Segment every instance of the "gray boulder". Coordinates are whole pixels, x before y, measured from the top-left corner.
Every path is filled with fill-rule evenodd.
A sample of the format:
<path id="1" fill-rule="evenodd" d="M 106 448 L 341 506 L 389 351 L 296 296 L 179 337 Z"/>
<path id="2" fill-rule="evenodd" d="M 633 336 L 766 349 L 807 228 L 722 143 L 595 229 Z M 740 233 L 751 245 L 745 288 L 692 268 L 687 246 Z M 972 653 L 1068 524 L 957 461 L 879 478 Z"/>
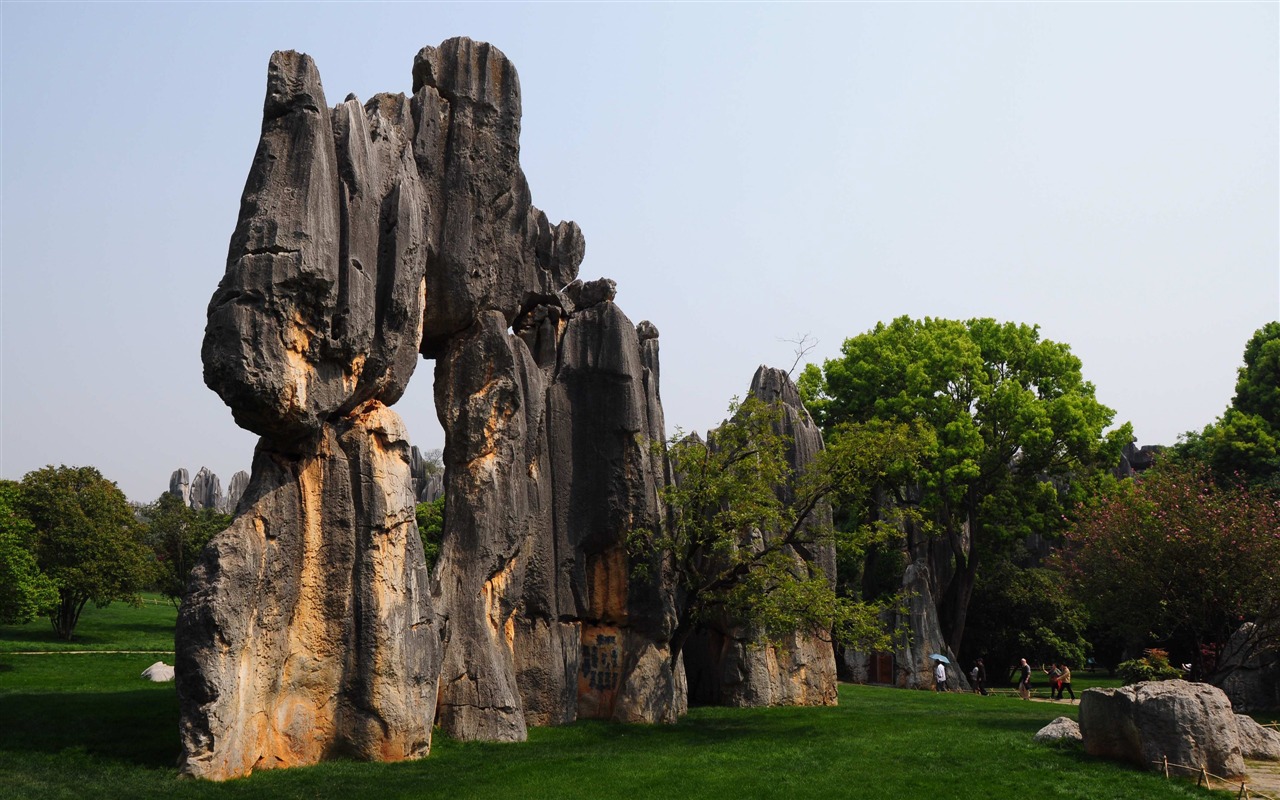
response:
<path id="1" fill-rule="evenodd" d="M 1127 761 L 1148 770 L 1163 769 L 1163 760 L 1167 758 L 1172 770 L 1198 772 L 1202 766 L 1211 773 L 1231 778 L 1245 773 L 1237 719 L 1225 694 L 1214 686 L 1177 680 L 1140 683 L 1116 689 L 1087 689 L 1081 696 L 1079 721 L 1085 749 L 1090 755 Z"/>
<path id="2" fill-rule="evenodd" d="M 1248 711 L 1280 707 L 1280 647 L 1274 643 L 1280 640 L 1280 636 L 1253 622 L 1246 622 L 1235 631 L 1224 648 L 1211 681 L 1226 693 L 1237 711 Z"/>
<path id="3" fill-rule="evenodd" d="M 1280 732 L 1275 729 L 1263 727 L 1252 718 L 1243 714 L 1236 714 L 1242 757 L 1250 759 L 1280 761 Z"/>
<path id="4" fill-rule="evenodd" d="M 175 679 L 175 670 L 173 666 L 165 664 L 162 660 L 154 663 L 141 673 L 141 677 L 153 682 L 167 682 Z"/>
<path id="5" fill-rule="evenodd" d="M 1064 741 L 1082 741 L 1082 736 L 1080 726 L 1075 720 L 1065 716 L 1060 716 L 1038 731 L 1034 737 L 1034 741 L 1041 742 Z"/>

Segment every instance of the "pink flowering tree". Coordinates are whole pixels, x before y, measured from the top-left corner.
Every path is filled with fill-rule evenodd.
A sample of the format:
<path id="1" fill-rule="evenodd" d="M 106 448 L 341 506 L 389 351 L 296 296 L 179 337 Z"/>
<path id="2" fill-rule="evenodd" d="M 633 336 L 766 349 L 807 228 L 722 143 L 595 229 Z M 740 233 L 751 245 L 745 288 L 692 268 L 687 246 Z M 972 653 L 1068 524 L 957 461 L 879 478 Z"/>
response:
<path id="1" fill-rule="evenodd" d="M 1096 622 L 1135 646 L 1174 641 L 1193 642 L 1197 654 L 1213 654 L 1245 620 L 1258 622 L 1257 630 L 1265 633 L 1254 645 L 1262 647 L 1280 647 L 1280 505 L 1260 490 L 1216 485 L 1203 465 L 1179 460 L 1162 464 L 1144 474 L 1139 482 L 1125 481 L 1115 493 L 1083 510 L 1056 559 L 1080 600 L 1086 604 Z M 1213 672 L 1214 664 L 1202 663 L 1206 675 Z"/>

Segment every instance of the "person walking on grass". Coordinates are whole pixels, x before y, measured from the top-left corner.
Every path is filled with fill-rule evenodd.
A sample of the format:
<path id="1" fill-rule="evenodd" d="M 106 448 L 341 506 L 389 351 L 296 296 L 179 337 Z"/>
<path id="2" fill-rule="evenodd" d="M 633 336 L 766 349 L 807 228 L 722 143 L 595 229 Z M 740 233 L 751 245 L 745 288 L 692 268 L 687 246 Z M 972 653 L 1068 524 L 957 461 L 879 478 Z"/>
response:
<path id="1" fill-rule="evenodd" d="M 1026 659 L 1022 658 L 1017 669 L 1020 670 L 1020 677 L 1017 689 L 1019 696 L 1026 700 L 1030 700 L 1030 683 L 1031 669 Z"/>
<path id="2" fill-rule="evenodd" d="M 986 676 L 984 663 L 982 658 L 978 658 L 970 672 L 971 681 L 975 692 L 985 696 L 989 694 L 985 688 Z"/>
<path id="3" fill-rule="evenodd" d="M 1061 671 L 1057 664 L 1055 663 L 1048 666 L 1042 665 L 1042 670 L 1049 678 L 1051 693 L 1050 699 L 1054 701 L 1061 699 Z"/>
<path id="4" fill-rule="evenodd" d="M 1061 673 L 1059 680 L 1058 700 L 1061 700 L 1064 691 L 1070 693 L 1072 703 L 1077 702 L 1071 684 L 1071 669 L 1064 663 L 1059 666 Z"/>
<path id="5" fill-rule="evenodd" d="M 939 660 L 936 664 L 934 672 L 935 682 L 935 688 L 937 692 L 947 692 L 946 684 L 947 676 L 945 666 L 943 662 Z"/>

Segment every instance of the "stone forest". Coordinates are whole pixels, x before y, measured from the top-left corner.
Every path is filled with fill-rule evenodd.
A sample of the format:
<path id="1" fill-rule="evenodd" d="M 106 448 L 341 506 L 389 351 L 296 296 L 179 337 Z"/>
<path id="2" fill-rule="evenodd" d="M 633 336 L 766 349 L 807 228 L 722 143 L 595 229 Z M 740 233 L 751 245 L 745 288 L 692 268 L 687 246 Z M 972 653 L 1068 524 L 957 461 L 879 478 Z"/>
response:
<path id="1" fill-rule="evenodd" d="M 391 762 L 428 755 L 435 729 L 457 740 L 522 741 L 530 728 L 592 719 L 672 724 L 695 703 L 747 706 L 836 704 L 837 668 L 857 679 L 876 667 L 869 653 L 839 653 L 827 632 L 789 629 L 783 643 L 725 615 L 687 631 L 680 612 L 684 592 L 663 552 L 633 548 L 635 532 L 670 530 L 674 516 L 665 491 L 685 479 L 668 451 L 661 395 L 658 326 L 623 314 L 612 279 L 580 280 L 586 238 L 574 221 L 551 222 L 534 204 L 520 163 L 521 95 L 515 67 L 497 48 L 458 37 L 416 54 L 411 91 L 330 105 L 310 56 L 278 51 L 270 58 L 260 140 L 248 175 L 223 277 L 210 301 L 202 353 L 205 383 L 229 406 L 237 424 L 259 436 L 249 476 L 238 472 L 224 497 L 215 475 L 175 471 L 169 490 L 183 505 L 236 513 L 232 525 L 212 539 L 193 569 L 177 618 L 175 642 L 183 774 L 215 781 L 340 757 Z M 928 543 L 916 536 L 898 573 L 906 605 L 897 610 L 893 683 L 910 688 L 933 687 L 933 659 L 956 659 L 943 628 L 963 632 L 965 619 L 939 620 Z M 824 437 L 787 371 L 760 367 L 747 393 L 781 410 L 771 425 L 787 442 L 788 475 L 797 476 L 824 454 Z M 428 481 L 394 406 L 423 359 L 433 363 L 435 409 L 445 434 L 442 472 Z M 429 565 L 415 516 L 415 503 L 439 496 L 445 502 L 439 557 Z M 800 570 L 836 576 L 836 548 L 822 544 L 785 550 Z M 967 521 L 948 531 L 951 555 L 972 577 L 974 531 Z M 996 456 L 998 470 L 1038 456 L 1025 448 Z M 1123 466 L 1131 471 L 1149 454 L 1130 445 Z M 966 671 L 955 669 L 946 682 L 967 691 Z M 830 523 L 832 508 L 814 503 L 812 510 Z"/>
<path id="2" fill-rule="evenodd" d="M 210 303 L 203 355 L 206 382 L 230 407 L 238 424 L 261 436 L 235 522 L 203 553 L 182 606 L 176 634 L 184 772 L 215 780 L 342 755 L 396 761 L 428 753 L 433 725 L 460 739 L 522 740 L 529 725 L 555 725 L 583 718 L 670 723 L 686 709 L 685 674 L 668 659 L 674 589 L 659 565 L 638 579 L 626 545 L 631 530 L 666 525 L 659 489 L 671 476 L 649 444 L 665 437 L 659 386 L 658 329 L 650 322 L 632 323 L 617 304 L 612 280 L 578 281 L 585 242 L 575 222 L 552 223 L 534 206 L 519 162 L 520 94 L 515 67 L 493 46 L 458 37 L 420 51 L 413 65 L 413 95 L 379 94 L 363 105 L 352 95 L 331 109 L 309 56 L 281 51 L 271 57 L 261 139 L 249 174 L 224 276 Z M 801 635 L 785 653 L 729 638 L 701 666 L 734 678 L 710 681 L 729 703 L 834 703 L 835 663 L 831 642 Z M 436 410 L 446 433 L 444 490 L 448 512 L 439 564 L 429 573 L 415 524 L 410 445 L 393 406 L 422 358 L 434 361 Z M 822 442 L 785 373 L 761 368 L 751 389 L 787 400 L 791 425 L 813 451 Z"/>

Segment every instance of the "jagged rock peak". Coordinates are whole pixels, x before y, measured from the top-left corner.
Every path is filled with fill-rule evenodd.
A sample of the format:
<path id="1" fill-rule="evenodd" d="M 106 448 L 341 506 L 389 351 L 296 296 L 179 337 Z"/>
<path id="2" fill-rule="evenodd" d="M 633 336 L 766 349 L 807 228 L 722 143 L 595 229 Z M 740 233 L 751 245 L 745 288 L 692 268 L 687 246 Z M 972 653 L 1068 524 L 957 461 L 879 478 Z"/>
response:
<path id="1" fill-rule="evenodd" d="M 580 280 L 575 280 L 564 289 L 564 294 L 570 299 L 575 309 L 584 309 L 604 302 L 613 301 L 617 293 L 616 281 L 606 278 L 602 278 L 592 281 L 584 282 Z"/>

